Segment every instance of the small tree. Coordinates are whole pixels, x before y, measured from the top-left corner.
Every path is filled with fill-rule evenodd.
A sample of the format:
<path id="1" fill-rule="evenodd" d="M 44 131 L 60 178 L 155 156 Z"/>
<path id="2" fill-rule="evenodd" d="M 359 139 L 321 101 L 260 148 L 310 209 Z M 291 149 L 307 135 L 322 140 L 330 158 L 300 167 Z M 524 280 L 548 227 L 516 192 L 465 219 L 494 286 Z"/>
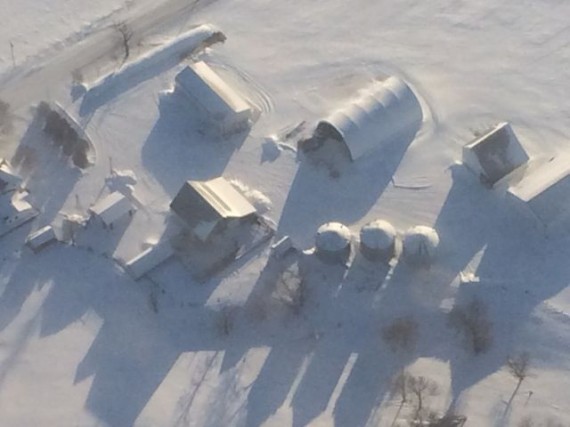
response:
<path id="1" fill-rule="evenodd" d="M 523 352 L 512 356 L 508 356 L 506 364 L 510 373 L 518 380 L 517 384 L 507 404 L 505 411 L 505 415 L 506 415 L 522 383 L 528 374 L 530 363 L 530 356 L 528 352 Z"/>
<path id="2" fill-rule="evenodd" d="M 401 371 L 395 378 L 392 384 L 392 394 L 400 397 L 400 405 L 391 425 L 394 426 L 405 403 L 413 403 L 413 412 L 412 419 L 413 423 L 421 425 L 425 421 L 432 418 L 434 414 L 427 408 L 426 403 L 429 398 L 438 394 L 439 390 L 437 383 L 423 376 L 414 376 L 405 371 Z"/>
<path id="3" fill-rule="evenodd" d="M 478 354 L 486 352 L 490 347 L 492 343 L 492 323 L 489 319 L 487 307 L 480 299 L 475 298 L 468 303 L 464 305 L 457 306 L 451 311 L 449 319 L 452 326 L 464 334 L 474 354 Z"/>

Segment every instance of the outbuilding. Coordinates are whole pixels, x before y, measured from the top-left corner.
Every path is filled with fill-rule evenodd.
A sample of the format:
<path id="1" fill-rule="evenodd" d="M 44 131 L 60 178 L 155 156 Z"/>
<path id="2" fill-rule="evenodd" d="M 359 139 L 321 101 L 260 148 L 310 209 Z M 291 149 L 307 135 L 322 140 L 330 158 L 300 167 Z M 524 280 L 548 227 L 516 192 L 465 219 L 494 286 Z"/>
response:
<path id="1" fill-rule="evenodd" d="M 507 196 L 526 216 L 538 221 L 545 226 L 554 226 L 570 217 L 570 159 L 566 157 L 559 157 L 543 165 L 532 173 L 527 175 L 519 182 L 508 189 Z"/>
<path id="2" fill-rule="evenodd" d="M 317 256 L 323 261 L 331 263 L 346 263 L 350 257 L 352 236 L 350 230 L 343 224 L 336 222 L 330 222 L 322 225 L 318 228 L 315 239 L 315 251 Z"/>
<path id="3" fill-rule="evenodd" d="M 438 234 L 433 228 L 421 225 L 412 227 L 405 232 L 403 239 L 403 256 L 405 260 L 411 264 L 427 266 L 431 264 L 435 258 L 440 242 Z"/>
<path id="4" fill-rule="evenodd" d="M 196 237 L 202 241 L 206 241 L 213 235 L 229 227 L 252 221 L 256 218 L 256 208 L 228 181 L 223 176 L 205 181 L 186 181 L 170 205 L 172 210 L 192 233 Z"/>
<path id="5" fill-rule="evenodd" d="M 132 216 L 135 211 L 134 207 L 129 199 L 118 191 L 112 193 L 100 200 L 89 209 L 90 214 L 101 222 L 104 228 L 113 228 L 114 224 L 127 216 Z"/>
<path id="6" fill-rule="evenodd" d="M 150 246 L 126 263 L 125 266 L 127 271 L 134 280 L 137 280 L 169 259 L 173 254 L 173 249 L 169 244 L 161 243 L 159 244 Z"/>
<path id="7" fill-rule="evenodd" d="M 26 244 L 35 254 L 51 244 L 57 241 L 57 238 L 53 229 L 50 225 L 41 228 L 28 236 L 26 240 Z"/>
<path id="8" fill-rule="evenodd" d="M 422 108 L 416 96 L 412 90 L 402 79 L 392 76 L 381 82 L 377 81 L 364 91 L 358 98 L 354 99 L 348 104 L 317 124 L 314 139 L 319 140 L 323 143 L 340 142 L 345 145 L 353 161 L 393 141 L 400 135 L 415 135 L 422 123 Z"/>
<path id="9" fill-rule="evenodd" d="M 517 169 L 524 165 L 529 161 L 529 157 L 514 133 L 509 123 L 503 122 L 494 127 L 489 131 L 463 147 L 463 164 L 476 174 L 482 182 L 489 186 L 493 186 L 498 182 Z"/>
<path id="10" fill-rule="evenodd" d="M 382 220 L 376 220 L 365 225 L 361 228 L 360 235 L 360 251 L 364 257 L 371 261 L 382 261 L 387 262 L 394 257 L 397 233 L 394 227 L 389 222 Z"/>
<path id="11" fill-rule="evenodd" d="M 188 100 L 199 109 L 208 123 L 219 135 L 226 135 L 242 131 L 250 127 L 252 116 L 252 110 L 248 102 L 229 85 L 205 62 L 199 61 L 183 69 L 175 78 L 176 89 L 185 95 Z"/>

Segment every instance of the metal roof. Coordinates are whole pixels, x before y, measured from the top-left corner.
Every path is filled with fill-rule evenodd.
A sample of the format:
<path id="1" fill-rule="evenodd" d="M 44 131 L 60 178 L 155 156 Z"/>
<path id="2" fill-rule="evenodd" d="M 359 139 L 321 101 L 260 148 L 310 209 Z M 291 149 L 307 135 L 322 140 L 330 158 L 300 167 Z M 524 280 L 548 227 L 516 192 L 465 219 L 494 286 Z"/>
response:
<path id="1" fill-rule="evenodd" d="M 202 61 L 200 61 L 184 68 L 175 78 L 177 84 L 189 95 L 199 102 L 202 107 L 210 114 L 217 118 L 222 118 L 228 115 L 250 110 L 249 104 L 233 89 L 210 67 Z"/>
<path id="2" fill-rule="evenodd" d="M 405 82 L 396 77 L 390 77 L 384 81 L 375 83 L 358 98 L 354 100 L 346 107 L 337 111 L 318 124 L 326 123 L 336 129 L 348 147 L 353 161 L 383 144 L 390 141 L 399 134 L 408 130 L 417 132 L 422 120 L 422 111 L 418 100 L 413 92 Z"/>

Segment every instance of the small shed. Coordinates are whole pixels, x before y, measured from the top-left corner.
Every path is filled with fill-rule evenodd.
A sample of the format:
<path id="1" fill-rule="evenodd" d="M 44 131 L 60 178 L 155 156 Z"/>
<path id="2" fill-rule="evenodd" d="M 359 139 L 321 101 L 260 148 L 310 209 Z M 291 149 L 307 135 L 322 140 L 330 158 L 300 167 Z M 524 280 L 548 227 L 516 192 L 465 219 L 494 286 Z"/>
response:
<path id="1" fill-rule="evenodd" d="M 529 157 L 514 133 L 509 123 L 505 122 L 499 124 L 486 133 L 463 147 L 463 163 L 479 177 L 482 182 L 493 187 L 498 182 L 529 161 Z"/>
<path id="2" fill-rule="evenodd" d="M 137 280 L 170 258 L 173 253 L 172 247 L 168 244 L 157 244 L 149 247 L 127 262 L 125 266 L 128 272 L 134 280 Z"/>
<path id="3" fill-rule="evenodd" d="M 57 241 L 57 238 L 53 229 L 50 225 L 48 225 L 42 228 L 41 228 L 28 236 L 26 240 L 26 245 L 35 253 L 40 251 L 49 245 Z"/>
<path id="4" fill-rule="evenodd" d="M 546 226 L 553 226 L 570 217 L 570 159 L 566 157 L 559 157 L 543 165 L 532 173 L 525 176 L 519 183 L 509 188 L 507 196 L 527 217 L 531 217 Z"/>
<path id="5" fill-rule="evenodd" d="M 409 86 L 400 78 L 392 76 L 381 82 L 376 82 L 345 107 L 337 111 L 327 118 L 318 123 L 316 133 L 321 138 L 339 141 L 345 144 L 353 161 L 390 142 L 400 135 L 405 134 L 415 134 L 420 128 L 423 116 L 421 106 L 416 96 Z"/>
<path id="6" fill-rule="evenodd" d="M 438 234 L 433 228 L 421 225 L 412 227 L 405 232 L 403 239 L 403 255 L 405 260 L 411 264 L 420 265 L 430 265 L 435 258 L 438 247 L 440 242 Z"/>
<path id="7" fill-rule="evenodd" d="M 252 109 L 246 100 L 231 87 L 205 62 L 199 61 L 183 69 L 175 78 L 176 88 L 181 92 L 204 114 L 205 118 L 218 134 L 224 135 L 238 132 L 249 128 L 252 117 Z"/>
<path id="8" fill-rule="evenodd" d="M 0 194 L 11 191 L 15 191 L 21 186 L 22 180 L 13 170 L 8 162 L 4 159 L 0 158 Z"/>
<path id="9" fill-rule="evenodd" d="M 360 235 L 360 249 L 363 256 L 369 260 L 374 261 L 382 261 L 387 262 L 395 256 L 395 247 L 397 234 L 395 228 L 389 222 L 382 220 L 377 220 L 367 224 L 361 228 Z"/>
<path id="10" fill-rule="evenodd" d="M 213 234 L 233 225 L 250 221 L 256 218 L 256 210 L 246 198 L 228 181 L 221 177 L 206 181 L 186 181 L 170 205 L 172 210 L 192 232 L 194 236 L 206 242 Z"/>
<path id="11" fill-rule="evenodd" d="M 129 199 L 119 192 L 116 191 L 112 193 L 100 200 L 89 209 L 92 216 L 100 220 L 103 225 L 103 227 L 112 229 L 115 223 L 127 216 L 131 216 L 136 210 Z"/>
<path id="12" fill-rule="evenodd" d="M 343 224 L 336 222 L 330 222 L 322 225 L 318 228 L 315 240 L 316 255 L 323 261 L 331 263 L 344 263 L 349 259 L 351 252 L 351 244 L 352 236 L 350 230 Z"/>

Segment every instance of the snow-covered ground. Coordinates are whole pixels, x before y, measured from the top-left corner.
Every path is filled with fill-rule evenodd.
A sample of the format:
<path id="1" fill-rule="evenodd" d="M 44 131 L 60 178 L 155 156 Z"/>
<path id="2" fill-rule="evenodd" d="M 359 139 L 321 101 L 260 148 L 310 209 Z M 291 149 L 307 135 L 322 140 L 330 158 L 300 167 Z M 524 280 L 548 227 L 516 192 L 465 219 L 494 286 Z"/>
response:
<path id="1" fill-rule="evenodd" d="M 492 0 L 306 1 L 296 5 L 287 2 L 250 0 L 133 2 L 3 1 L 2 8 L 11 18 L 0 29 L 0 98 L 11 105 L 14 129 L 1 137 L 0 155 L 18 165 L 40 216 L 0 240 L 0 417 L 2 425 L 121 426 L 232 426 L 287 425 L 391 426 L 400 401 L 390 398 L 390 381 L 403 366 L 438 383 L 440 392 L 428 402 L 440 414 L 451 408 L 468 417 L 467 426 L 516 426 L 526 415 L 570 425 L 570 404 L 565 392 L 570 381 L 570 269 L 570 233 L 546 233 L 516 214 L 500 192 L 487 190 L 459 162 L 462 146 L 491 125 L 507 119 L 535 162 L 569 152 L 570 3 L 560 1 Z M 271 201 L 270 219 L 277 223 L 277 235 L 290 235 L 298 248 L 309 249 L 318 226 L 327 221 L 342 221 L 356 234 L 363 224 L 382 217 L 402 231 L 419 224 L 434 226 L 441 239 L 441 253 L 430 270 L 418 273 L 398 262 L 389 272 L 357 258 L 347 271 L 301 255 L 306 271 L 306 301 L 298 314 L 267 306 L 267 293 L 288 261 L 270 260 L 268 247 L 254 251 L 206 283 L 195 283 L 181 264 L 172 259 L 135 283 L 112 258 L 126 261 L 173 229 L 168 205 L 185 180 L 212 178 L 222 174 L 266 195 Z M 143 82 L 127 82 L 92 103 L 72 86 L 72 73 L 79 69 L 88 84 L 121 67 L 122 54 L 116 23 L 125 21 L 133 30 L 132 60 L 198 24 L 211 23 L 224 32 L 228 40 L 198 55 L 242 92 L 261 113 L 250 133 L 223 140 L 202 132 L 184 98 L 171 92 L 175 75 L 184 65 L 145 69 Z M 308 127 L 342 105 L 375 78 L 396 74 L 408 82 L 422 102 L 424 123 L 413 141 L 403 141 L 345 166 L 335 178 L 324 168 L 297 161 L 295 138 L 284 139 L 286 133 L 305 120 Z M 61 224 L 64 214 L 82 214 L 103 195 L 131 184 L 138 211 L 114 231 L 91 231 L 74 246 L 55 245 L 35 254 L 22 245 L 28 233 L 50 223 Z M 97 163 L 83 172 L 70 167 L 40 131 L 34 105 L 45 99 L 58 102 L 79 122 L 95 145 Z M 475 295 L 487 304 L 493 325 L 493 343 L 488 353 L 472 356 L 447 323 L 447 310 Z M 417 349 L 399 358 L 382 341 L 382 329 L 397 317 L 411 315 L 420 323 Z M 507 410 L 516 382 L 504 365 L 508 355 L 521 351 L 531 353 L 531 371 Z M 109 176 L 111 168 L 132 173 Z"/>

